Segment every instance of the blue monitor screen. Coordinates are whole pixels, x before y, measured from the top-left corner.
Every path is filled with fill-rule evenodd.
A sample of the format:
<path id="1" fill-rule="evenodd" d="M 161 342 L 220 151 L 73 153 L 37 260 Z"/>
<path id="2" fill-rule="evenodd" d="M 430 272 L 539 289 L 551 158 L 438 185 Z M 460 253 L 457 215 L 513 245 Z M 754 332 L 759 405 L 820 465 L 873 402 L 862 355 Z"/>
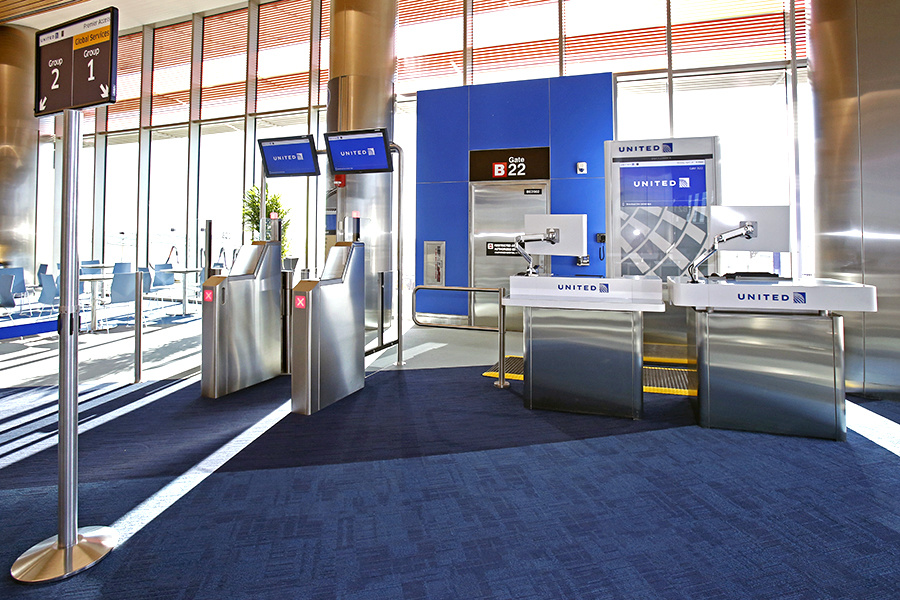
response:
<path id="1" fill-rule="evenodd" d="M 265 171 L 267 177 L 281 177 L 319 175 L 318 159 L 313 138 L 309 135 L 259 140 L 259 146 Z"/>
<path id="2" fill-rule="evenodd" d="M 333 172 L 337 174 L 344 173 L 360 173 L 387 172 L 392 171 L 392 163 L 389 151 L 389 142 L 384 129 L 361 131 L 335 132 L 325 134 L 325 144 Z"/>
<path id="3" fill-rule="evenodd" d="M 705 206 L 707 202 L 706 166 L 703 160 L 682 160 L 669 162 L 647 162 L 625 163 L 620 166 L 620 201 L 622 207 L 655 206 Z"/>

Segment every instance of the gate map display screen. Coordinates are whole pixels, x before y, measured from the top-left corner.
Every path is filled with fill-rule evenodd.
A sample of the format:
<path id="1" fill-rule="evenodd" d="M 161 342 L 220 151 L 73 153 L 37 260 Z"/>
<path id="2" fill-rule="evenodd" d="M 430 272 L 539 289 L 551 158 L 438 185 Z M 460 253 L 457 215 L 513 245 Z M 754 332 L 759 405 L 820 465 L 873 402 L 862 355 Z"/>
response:
<path id="1" fill-rule="evenodd" d="M 620 203 L 621 207 L 672 206 L 705 206 L 707 202 L 706 166 L 703 160 L 681 160 L 677 161 L 645 161 L 630 163 L 621 163 L 620 168 Z"/>

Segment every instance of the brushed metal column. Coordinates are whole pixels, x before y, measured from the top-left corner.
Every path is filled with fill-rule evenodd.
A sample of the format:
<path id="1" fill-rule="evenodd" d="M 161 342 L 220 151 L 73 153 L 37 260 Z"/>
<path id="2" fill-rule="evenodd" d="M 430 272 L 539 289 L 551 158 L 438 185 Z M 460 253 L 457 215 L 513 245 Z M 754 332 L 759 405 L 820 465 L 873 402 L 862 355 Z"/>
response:
<path id="1" fill-rule="evenodd" d="M 393 138 L 393 101 L 396 60 L 394 44 L 397 13 L 397 0 L 372 1 L 368 0 L 334 0 L 331 5 L 330 76 L 328 85 L 327 130 L 331 132 L 383 127 L 388 130 L 389 137 Z M 377 327 L 379 312 L 379 273 L 392 270 L 392 173 L 347 175 L 345 188 L 337 188 L 337 219 L 339 224 L 356 212 L 360 217 L 360 239 L 365 243 L 366 283 L 366 328 Z"/>
<path id="2" fill-rule="evenodd" d="M 0 125 L 0 261 L 9 265 L 24 268 L 28 280 L 34 272 L 36 184 L 39 120 L 33 116 L 35 67 L 34 30 L 7 26 L 0 26 Z M 52 222 L 47 224 L 46 231 L 53 231 Z"/>
<path id="3" fill-rule="evenodd" d="M 895 259 L 900 253 L 900 214 L 896 209 L 896 195 L 900 185 L 900 150 L 895 142 L 900 136 L 900 41 L 895 34 L 900 23 L 900 3 L 869 0 L 814 0 L 810 7 L 810 70 L 815 110 L 817 167 L 815 207 L 816 223 L 816 275 L 875 285 L 878 289 L 878 313 L 845 315 L 846 391 L 884 397 L 900 395 L 900 370 L 895 368 L 900 355 L 900 266 Z"/>

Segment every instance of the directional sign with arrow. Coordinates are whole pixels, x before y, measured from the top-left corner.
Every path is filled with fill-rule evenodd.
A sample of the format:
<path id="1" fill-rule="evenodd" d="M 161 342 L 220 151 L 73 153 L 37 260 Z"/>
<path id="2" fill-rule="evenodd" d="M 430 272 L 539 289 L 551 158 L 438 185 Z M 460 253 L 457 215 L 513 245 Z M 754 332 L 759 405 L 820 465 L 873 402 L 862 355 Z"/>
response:
<path id="1" fill-rule="evenodd" d="M 72 108 L 80 108 L 116 102 L 116 70 L 118 27 L 118 9 L 111 7 L 104 10 L 37 33 L 36 38 L 37 62 L 35 108 L 35 116 L 51 114 Z"/>

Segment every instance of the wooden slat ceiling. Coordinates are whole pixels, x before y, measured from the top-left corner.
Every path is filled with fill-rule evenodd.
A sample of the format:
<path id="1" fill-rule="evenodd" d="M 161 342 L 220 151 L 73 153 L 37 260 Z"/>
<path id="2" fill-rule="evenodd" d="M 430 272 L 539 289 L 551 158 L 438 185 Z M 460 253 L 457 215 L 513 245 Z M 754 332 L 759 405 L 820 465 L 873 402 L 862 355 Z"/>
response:
<path id="1" fill-rule="evenodd" d="M 68 6 L 82 3 L 88 0 L 4 0 L 0 5 L 0 23 L 2 23 L 29 16 Z"/>

